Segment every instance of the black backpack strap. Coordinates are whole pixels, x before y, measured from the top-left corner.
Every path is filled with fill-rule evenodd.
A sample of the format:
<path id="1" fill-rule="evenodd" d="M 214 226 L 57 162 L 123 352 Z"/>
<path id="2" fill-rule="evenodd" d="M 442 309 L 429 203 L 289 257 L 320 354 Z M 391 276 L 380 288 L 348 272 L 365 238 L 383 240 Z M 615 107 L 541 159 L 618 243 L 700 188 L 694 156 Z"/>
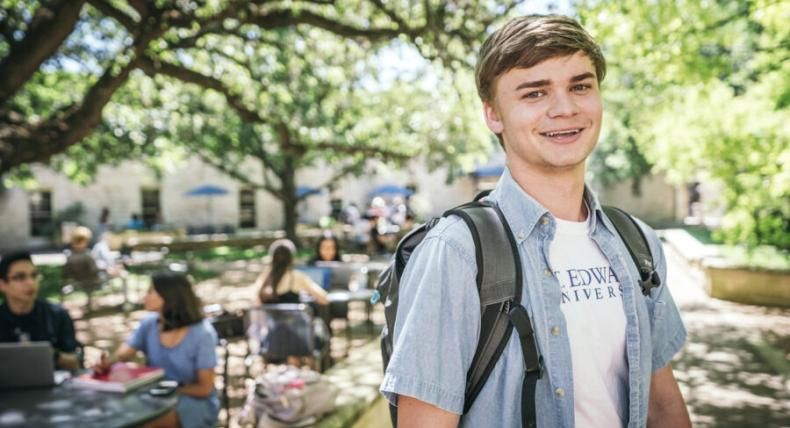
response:
<path id="1" fill-rule="evenodd" d="M 640 286 L 644 295 L 648 296 L 653 288 L 660 286 L 661 282 L 660 278 L 655 269 L 653 257 L 647 240 L 642 230 L 633 218 L 626 212 L 618 208 L 610 206 L 602 206 L 603 210 L 614 226 L 617 232 L 625 244 L 631 257 L 639 272 L 640 276 Z"/>
<path id="2" fill-rule="evenodd" d="M 514 237 L 501 212 L 495 205 L 484 202 L 473 202 L 452 210 L 445 214 L 457 215 L 465 221 L 471 232 L 475 245 L 478 270 L 477 283 L 479 288 L 481 308 L 481 319 L 480 334 L 477 348 L 467 376 L 467 382 L 464 413 L 468 412 L 506 346 L 515 325 L 520 337 L 528 337 L 527 341 L 521 340 L 525 363 L 530 371 L 529 379 L 525 378 L 525 387 L 529 383 L 533 384 L 522 391 L 522 409 L 526 426 L 534 426 L 535 415 L 534 408 L 534 381 L 532 368 L 536 368 L 539 377 L 539 359 L 528 316 L 521 306 L 522 270 Z M 515 308 L 521 308 L 524 316 L 519 318 L 519 325 L 511 321 L 511 311 Z M 525 323 L 528 329 L 523 332 L 519 330 Z"/>
<path id="3" fill-rule="evenodd" d="M 512 324 L 515 328 L 518 334 L 525 366 L 524 378 L 522 385 L 522 426 L 526 428 L 536 428 L 535 394 L 537 382 L 542 373 L 542 367 L 540 358 L 537 351 L 534 333 L 527 311 L 522 305 L 518 304 L 511 309 L 508 315 Z"/>

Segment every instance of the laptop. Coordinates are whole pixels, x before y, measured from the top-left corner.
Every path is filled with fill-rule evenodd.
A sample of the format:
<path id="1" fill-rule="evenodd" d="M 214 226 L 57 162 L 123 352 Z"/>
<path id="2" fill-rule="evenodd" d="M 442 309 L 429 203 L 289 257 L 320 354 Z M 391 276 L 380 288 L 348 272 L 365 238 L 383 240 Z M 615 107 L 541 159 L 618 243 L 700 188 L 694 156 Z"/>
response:
<path id="1" fill-rule="evenodd" d="M 17 342 L 15 343 L 0 343 L 0 389 L 9 388 L 23 388 L 47 387 L 55 385 L 53 351 L 50 342 Z"/>
<path id="2" fill-rule="evenodd" d="M 350 282 L 354 277 L 357 272 L 361 269 L 356 265 L 340 262 L 319 262 L 315 265 L 319 267 L 329 268 L 331 270 L 330 281 L 330 290 L 341 290 L 348 291 Z"/>
<path id="3" fill-rule="evenodd" d="M 301 266 L 296 266 L 295 269 L 304 273 L 325 290 L 329 290 L 331 282 L 331 278 L 332 270 L 326 267 L 320 267 L 303 265 Z"/>

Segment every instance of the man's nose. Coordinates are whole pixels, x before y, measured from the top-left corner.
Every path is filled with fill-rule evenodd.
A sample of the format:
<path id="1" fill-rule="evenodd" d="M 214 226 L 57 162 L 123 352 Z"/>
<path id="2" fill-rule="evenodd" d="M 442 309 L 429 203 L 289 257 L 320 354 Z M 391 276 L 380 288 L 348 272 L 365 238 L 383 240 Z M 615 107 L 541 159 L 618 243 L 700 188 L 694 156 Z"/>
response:
<path id="1" fill-rule="evenodd" d="M 552 96 L 551 103 L 547 112 L 550 117 L 559 117 L 572 116 L 578 113 L 578 107 L 571 94 L 562 92 L 556 93 Z"/>

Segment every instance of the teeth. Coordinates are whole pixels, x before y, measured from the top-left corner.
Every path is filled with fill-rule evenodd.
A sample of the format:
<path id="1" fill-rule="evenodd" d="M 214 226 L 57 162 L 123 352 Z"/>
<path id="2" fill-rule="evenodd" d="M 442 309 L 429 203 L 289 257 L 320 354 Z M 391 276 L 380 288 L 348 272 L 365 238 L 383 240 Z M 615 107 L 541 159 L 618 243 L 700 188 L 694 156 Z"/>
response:
<path id="1" fill-rule="evenodd" d="M 564 131 L 550 132 L 543 134 L 549 137 L 561 136 L 570 135 L 574 135 L 580 132 L 580 129 L 576 129 L 574 130 Z"/>

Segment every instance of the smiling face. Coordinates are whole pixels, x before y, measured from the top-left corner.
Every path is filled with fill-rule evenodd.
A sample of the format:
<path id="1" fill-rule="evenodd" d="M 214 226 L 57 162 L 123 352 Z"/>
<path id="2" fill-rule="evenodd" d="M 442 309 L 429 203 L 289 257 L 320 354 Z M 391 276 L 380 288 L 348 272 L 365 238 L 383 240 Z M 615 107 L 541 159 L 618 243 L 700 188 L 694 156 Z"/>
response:
<path id="1" fill-rule="evenodd" d="M 502 136 L 509 167 L 513 171 L 527 169 L 540 174 L 551 174 L 562 171 L 574 171 L 583 173 L 585 160 L 595 146 L 600 132 L 602 109 L 601 95 L 595 67 L 589 57 L 580 51 L 572 55 L 548 59 L 532 67 L 511 69 L 497 78 L 492 101 L 484 103 L 484 111 L 487 125 L 493 132 Z"/>

